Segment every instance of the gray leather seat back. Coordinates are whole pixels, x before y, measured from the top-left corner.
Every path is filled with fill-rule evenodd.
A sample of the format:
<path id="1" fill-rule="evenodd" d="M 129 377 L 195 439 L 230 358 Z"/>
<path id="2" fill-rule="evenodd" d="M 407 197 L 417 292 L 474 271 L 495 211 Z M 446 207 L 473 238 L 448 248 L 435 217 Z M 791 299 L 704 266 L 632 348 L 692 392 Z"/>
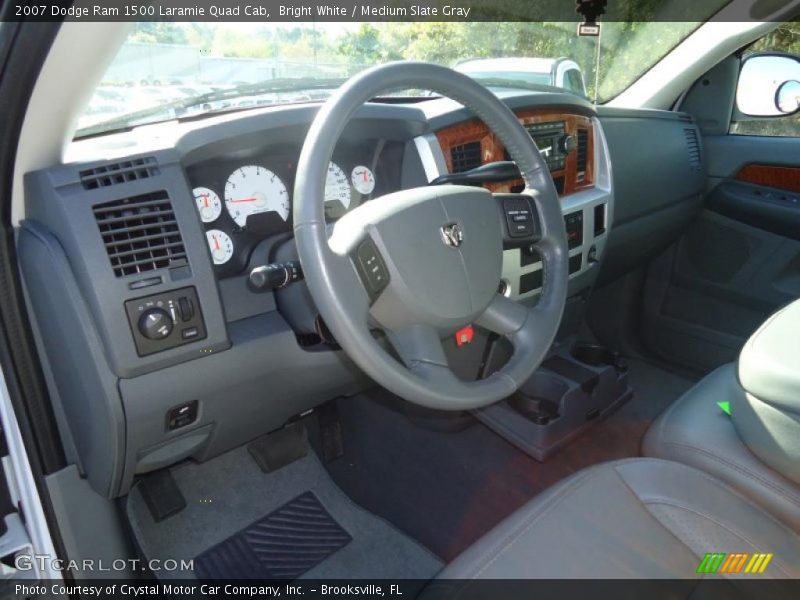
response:
<path id="1" fill-rule="evenodd" d="M 800 487 L 767 465 L 754 455 L 741 438 L 731 418 L 720 409 L 717 402 L 730 402 L 733 413 L 741 412 L 745 394 L 737 380 L 735 364 L 728 364 L 711 373 L 698 383 L 661 415 L 649 429 L 643 441 L 643 453 L 647 456 L 673 460 L 696 467 L 724 481 L 800 533 Z"/>
<path id="2" fill-rule="evenodd" d="M 732 410 L 734 423 L 740 435 L 752 452 L 764 462 L 789 479 L 800 485 L 800 299 L 788 305 L 774 314 L 751 336 L 742 349 L 738 361 L 738 379 L 746 394 L 737 395 Z"/>

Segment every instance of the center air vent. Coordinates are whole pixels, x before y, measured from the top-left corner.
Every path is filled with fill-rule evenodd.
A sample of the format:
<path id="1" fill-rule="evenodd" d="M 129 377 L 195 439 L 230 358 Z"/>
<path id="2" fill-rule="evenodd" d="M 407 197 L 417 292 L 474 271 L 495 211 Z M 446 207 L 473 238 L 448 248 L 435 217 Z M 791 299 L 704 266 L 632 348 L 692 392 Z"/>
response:
<path id="1" fill-rule="evenodd" d="M 700 170 L 701 164 L 701 156 L 697 132 L 694 128 L 685 128 L 684 131 L 687 145 L 690 168 L 693 170 Z"/>
<path id="2" fill-rule="evenodd" d="M 454 146 L 451 149 L 452 173 L 464 172 L 481 165 L 481 146 L 480 141 L 476 141 L 460 145 Z"/>
<path id="3" fill-rule="evenodd" d="M 115 275 L 121 277 L 159 269 L 188 265 L 185 249 L 169 198 L 165 190 L 95 205 L 93 211 Z"/>
<path id="4" fill-rule="evenodd" d="M 137 159 L 108 164 L 80 171 L 79 175 L 84 189 L 90 190 L 147 178 L 160 174 L 155 157 L 144 157 Z"/>
<path id="5" fill-rule="evenodd" d="M 587 167 L 588 153 L 588 130 L 584 128 L 577 128 L 577 145 L 576 154 L 577 176 L 578 181 L 581 182 L 585 180 Z"/>

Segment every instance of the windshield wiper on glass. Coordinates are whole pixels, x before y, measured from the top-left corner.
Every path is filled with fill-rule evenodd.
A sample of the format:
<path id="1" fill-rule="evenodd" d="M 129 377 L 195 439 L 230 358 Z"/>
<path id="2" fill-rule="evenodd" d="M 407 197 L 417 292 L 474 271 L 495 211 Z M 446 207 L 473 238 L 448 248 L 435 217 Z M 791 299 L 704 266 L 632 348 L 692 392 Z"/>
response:
<path id="1" fill-rule="evenodd" d="M 230 88 L 216 90 L 202 95 L 183 98 L 126 114 L 79 129 L 75 137 L 84 137 L 153 123 L 164 120 L 170 120 L 234 110 L 240 110 L 264 105 L 238 106 L 231 105 L 227 102 L 244 97 L 295 92 L 308 92 L 316 90 L 334 90 L 346 82 L 345 78 L 318 79 L 314 78 L 283 78 L 272 79 L 250 84 L 243 84 Z M 195 112 L 188 112 L 196 108 L 200 108 Z"/>

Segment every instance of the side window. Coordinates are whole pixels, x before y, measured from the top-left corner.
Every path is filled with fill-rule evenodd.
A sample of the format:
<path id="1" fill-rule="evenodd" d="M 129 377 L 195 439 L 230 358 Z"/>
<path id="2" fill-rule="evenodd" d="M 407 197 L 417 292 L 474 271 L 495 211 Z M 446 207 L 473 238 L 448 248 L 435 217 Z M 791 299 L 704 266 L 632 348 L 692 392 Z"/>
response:
<path id="1" fill-rule="evenodd" d="M 800 137 L 800 96 L 797 91 L 800 87 L 800 21 L 784 23 L 752 45 L 743 57 L 734 113 L 730 128 L 730 134 L 758 136 L 787 137 Z"/>

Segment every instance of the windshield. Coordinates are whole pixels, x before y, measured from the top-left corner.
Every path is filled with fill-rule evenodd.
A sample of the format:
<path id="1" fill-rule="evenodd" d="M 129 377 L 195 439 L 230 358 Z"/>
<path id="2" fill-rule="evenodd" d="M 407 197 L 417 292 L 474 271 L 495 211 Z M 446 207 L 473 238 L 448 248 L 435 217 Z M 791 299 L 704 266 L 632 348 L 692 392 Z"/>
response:
<path id="1" fill-rule="evenodd" d="M 372 65 L 406 59 L 429 61 L 459 69 L 497 91 L 559 88 L 601 103 L 619 94 L 700 25 L 696 22 L 603 22 L 600 37 L 577 37 L 577 22 L 397 22 L 375 23 L 186 23 L 151 22 L 136 23 L 103 78 L 80 121 L 77 137 L 153 122 L 222 111 L 325 99 L 350 76 Z M 422 90 L 408 90 L 403 95 L 428 97 L 430 93 Z"/>

